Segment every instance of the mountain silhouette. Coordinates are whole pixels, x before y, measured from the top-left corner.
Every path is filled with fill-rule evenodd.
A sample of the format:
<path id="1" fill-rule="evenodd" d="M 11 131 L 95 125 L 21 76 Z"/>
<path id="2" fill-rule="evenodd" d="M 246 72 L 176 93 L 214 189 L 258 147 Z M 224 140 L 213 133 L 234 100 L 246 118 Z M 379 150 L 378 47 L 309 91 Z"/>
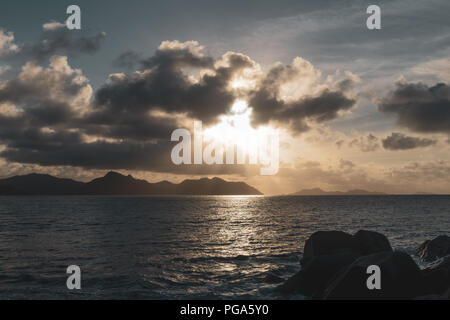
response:
<path id="1" fill-rule="evenodd" d="M 346 192 L 336 191 L 325 191 L 319 188 L 315 188 L 311 189 L 304 189 L 292 194 L 293 195 L 303 195 L 307 196 L 318 195 L 382 195 L 385 193 L 377 192 L 373 192 L 360 189 L 356 189 L 347 191 Z"/>
<path id="2" fill-rule="evenodd" d="M 178 184 L 165 181 L 154 183 L 150 183 L 145 180 L 136 179 L 130 175 L 126 176 L 116 172 L 110 171 L 103 177 L 98 178 L 86 183 L 77 181 L 70 179 L 64 179 L 45 174 L 32 174 L 20 176 L 16 176 L 5 179 L 0 179 L 0 195 L 263 195 L 260 191 L 243 182 L 229 182 L 219 178 L 204 178 L 197 180 L 185 180 Z"/>

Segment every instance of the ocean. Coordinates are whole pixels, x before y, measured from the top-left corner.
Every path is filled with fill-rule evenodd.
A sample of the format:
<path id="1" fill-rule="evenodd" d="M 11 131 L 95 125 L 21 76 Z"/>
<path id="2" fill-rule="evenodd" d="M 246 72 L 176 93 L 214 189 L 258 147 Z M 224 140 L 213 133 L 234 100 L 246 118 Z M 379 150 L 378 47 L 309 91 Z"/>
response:
<path id="1" fill-rule="evenodd" d="M 276 299 L 283 298 L 302 299 L 302 296 L 281 297 L 275 289 L 277 284 L 266 283 L 264 279 L 270 273 L 286 279 L 297 272 L 305 240 L 314 232 L 320 230 L 339 230 L 353 233 L 360 229 L 373 230 L 386 234 L 394 248 L 414 254 L 415 248 L 425 240 L 450 232 L 450 196 L 425 196 L 279 196 L 275 197 L 253 196 L 186 196 L 160 197 L 114 196 L 20 196 L 0 197 L 0 299 Z M 68 290 L 66 285 L 68 265 L 78 265 L 81 269 L 81 290 Z"/>

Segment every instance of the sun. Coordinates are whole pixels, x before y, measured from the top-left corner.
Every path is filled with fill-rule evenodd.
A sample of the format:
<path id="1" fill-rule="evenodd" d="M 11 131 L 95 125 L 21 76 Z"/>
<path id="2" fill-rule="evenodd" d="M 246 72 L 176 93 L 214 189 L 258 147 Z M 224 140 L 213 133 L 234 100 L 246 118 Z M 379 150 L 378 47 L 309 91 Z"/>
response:
<path id="1" fill-rule="evenodd" d="M 204 140 L 217 142 L 225 146 L 230 146 L 235 145 L 245 151 L 252 149 L 258 148 L 258 143 L 263 140 L 264 137 L 274 132 L 274 129 L 268 126 L 261 126 L 255 129 L 251 124 L 251 120 L 252 108 L 250 108 L 245 100 L 240 99 L 235 101 L 229 114 L 223 115 L 220 117 L 220 121 L 215 125 L 204 129 Z"/>

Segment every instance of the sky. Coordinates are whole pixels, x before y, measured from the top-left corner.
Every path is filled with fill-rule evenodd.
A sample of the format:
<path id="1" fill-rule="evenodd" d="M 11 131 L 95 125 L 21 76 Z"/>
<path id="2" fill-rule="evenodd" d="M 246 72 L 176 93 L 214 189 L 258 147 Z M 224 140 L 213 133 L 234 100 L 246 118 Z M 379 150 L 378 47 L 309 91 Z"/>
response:
<path id="1" fill-rule="evenodd" d="M 53 1 L 37 2 L 3 0 L 0 12 L 0 177 L 37 172 L 86 181 L 113 170 L 151 181 L 168 180 L 178 182 L 188 178 L 219 176 L 227 180 L 244 181 L 267 194 L 288 194 L 302 189 L 319 188 L 329 191 L 360 189 L 391 193 L 450 193 L 450 35 L 449 2 L 445 0 L 416 1 L 408 0 L 373 1 L 265 1 L 196 1 Z M 175 165 L 170 158 L 174 143 L 170 141 L 172 132 L 178 128 L 192 129 L 195 120 L 202 122 L 211 139 L 241 141 L 243 137 L 279 131 L 280 162 L 277 174 L 266 176 L 250 165 Z M 81 9 L 81 30 L 68 30 L 65 25 L 67 6 L 77 4 Z M 381 30 L 370 30 L 366 27 L 367 7 L 376 3 L 381 9 Z"/>

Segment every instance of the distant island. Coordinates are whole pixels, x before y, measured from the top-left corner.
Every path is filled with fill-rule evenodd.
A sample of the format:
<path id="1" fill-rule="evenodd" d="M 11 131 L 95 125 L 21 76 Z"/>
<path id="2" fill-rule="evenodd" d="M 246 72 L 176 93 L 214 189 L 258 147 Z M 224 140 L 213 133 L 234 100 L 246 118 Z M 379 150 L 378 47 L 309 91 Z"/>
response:
<path id="1" fill-rule="evenodd" d="M 347 191 L 346 192 L 336 191 L 325 191 L 319 188 L 315 188 L 311 189 L 304 189 L 299 191 L 292 194 L 291 195 L 315 196 L 318 195 L 385 195 L 385 193 L 377 192 L 373 192 L 360 189 L 356 189 Z"/>
<path id="2" fill-rule="evenodd" d="M 103 177 L 98 178 L 86 183 L 68 179 L 59 178 L 45 174 L 31 174 L 0 179 L 0 195 L 263 195 L 260 191 L 243 182 L 229 182 L 217 177 L 213 178 L 204 178 L 196 180 L 185 180 L 178 184 L 165 181 L 154 183 L 150 183 L 145 180 L 136 179 L 130 175 L 126 176 L 116 172 L 111 171 Z"/>

